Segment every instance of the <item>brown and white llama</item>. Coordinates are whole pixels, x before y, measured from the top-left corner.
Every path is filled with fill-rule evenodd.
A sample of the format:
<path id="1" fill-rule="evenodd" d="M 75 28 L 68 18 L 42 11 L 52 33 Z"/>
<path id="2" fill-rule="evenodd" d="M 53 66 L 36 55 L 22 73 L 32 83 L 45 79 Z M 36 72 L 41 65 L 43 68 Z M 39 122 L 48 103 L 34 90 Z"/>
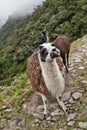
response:
<path id="1" fill-rule="evenodd" d="M 45 43 L 41 45 L 40 44 L 40 48 L 38 53 L 33 53 L 29 58 L 27 64 L 27 72 L 32 86 L 34 90 L 40 94 L 42 98 L 44 106 L 44 120 L 47 114 L 47 98 L 50 94 L 51 95 L 56 98 L 59 104 L 62 108 L 65 113 L 66 111 L 66 107 L 62 101 L 61 101 L 59 97 L 60 97 L 64 90 L 65 84 L 64 78 L 61 72 L 61 71 L 63 67 L 61 63 L 60 65 L 61 61 L 62 60 L 56 60 L 56 57 L 60 56 L 60 51 L 54 46 L 50 43 Z"/>

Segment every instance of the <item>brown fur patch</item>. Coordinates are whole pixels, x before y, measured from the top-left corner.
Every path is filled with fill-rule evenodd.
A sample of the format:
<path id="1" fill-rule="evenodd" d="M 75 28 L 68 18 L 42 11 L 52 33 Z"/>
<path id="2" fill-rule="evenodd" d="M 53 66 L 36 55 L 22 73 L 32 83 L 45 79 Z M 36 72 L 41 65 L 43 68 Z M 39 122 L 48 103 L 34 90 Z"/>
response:
<path id="1" fill-rule="evenodd" d="M 70 49 L 71 42 L 69 37 L 65 35 L 60 35 L 62 36 L 57 37 L 55 41 L 53 42 L 56 47 L 60 50 L 62 56 L 64 54 L 62 53 L 67 53 Z"/>

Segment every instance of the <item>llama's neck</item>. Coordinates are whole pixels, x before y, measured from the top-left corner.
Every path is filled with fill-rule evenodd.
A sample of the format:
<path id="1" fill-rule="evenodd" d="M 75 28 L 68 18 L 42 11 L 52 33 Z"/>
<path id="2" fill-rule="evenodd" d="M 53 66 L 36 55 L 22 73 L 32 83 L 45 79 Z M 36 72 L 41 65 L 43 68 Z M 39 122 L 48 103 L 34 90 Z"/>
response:
<path id="1" fill-rule="evenodd" d="M 42 75 L 43 77 L 47 88 L 51 93 L 54 97 L 59 96 L 61 96 L 61 94 L 63 91 L 65 86 L 64 79 L 59 69 L 59 67 L 56 62 L 56 59 L 55 59 L 50 62 L 42 62 L 39 56 L 40 67 L 41 65 Z"/>

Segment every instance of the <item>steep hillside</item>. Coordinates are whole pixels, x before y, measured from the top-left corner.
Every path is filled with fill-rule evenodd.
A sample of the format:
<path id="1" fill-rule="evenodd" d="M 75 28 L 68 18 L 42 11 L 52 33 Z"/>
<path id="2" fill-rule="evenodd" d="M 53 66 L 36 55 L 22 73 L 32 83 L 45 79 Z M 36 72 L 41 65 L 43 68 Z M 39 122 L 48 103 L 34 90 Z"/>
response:
<path id="1" fill-rule="evenodd" d="M 31 53 L 25 50 L 26 49 L 22 46 L 25 44 L 33 45 L 37 45 L 40 44 L 40 39 L 42 30 L 45 28 L 48 30 L 49 38 L 50 36 L 50 41 L 53 41 L 57 36 L 61 34 L 65 34 L 69 36 L 72 40 L 77 39 L 77 38 L 82 36 L 87 33 L 87 1 L 85 0 L 46 0 L 42 5 L 37 7 L 32 15 L 30 16 L 25 17 L 21 19 L 20 18 L 16 19 L 12 18 L 13 17 L 9 18 L 7 22 L 0 31 L 0 84 L 2 84 L 8 81 L 9 84 L 11 79 L 12 80 L 13 77 L 19 73 L 23 72 L 25 69 L 26 62 L 27 58 Z"/>

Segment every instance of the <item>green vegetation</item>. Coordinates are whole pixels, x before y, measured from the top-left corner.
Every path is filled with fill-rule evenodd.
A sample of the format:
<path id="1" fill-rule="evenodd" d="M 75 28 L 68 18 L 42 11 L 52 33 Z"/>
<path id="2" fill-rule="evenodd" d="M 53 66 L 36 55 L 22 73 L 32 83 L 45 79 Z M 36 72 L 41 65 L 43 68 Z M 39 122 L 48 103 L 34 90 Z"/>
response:
<path id="1" fill-rule="evenodd" d="M 15 76 L 13 81 L 12 81 L 10 86 L 8 87 L 3 87 L 2 85 L 2 89 L 0 91 L 0 129 L 5 128 L 3 127 L 8 127 L 8 120 L 12 120 L 15 116 L 16 117 L 21 120 L 21 119 L 25 118 L 26 119 L 26 123 L 33 121 L 34 117 L 31 115 L 24 114 L 21 112 L 21 108 L 24 101 L 25 102 L 32 93 L 32 89 L 29 82 L 26 74 L 24 72 L 23 74 L 16 76 Z M 9 112 L 5 110 L 10 110 Z"/>
<path id="2" fill-rule="evenodd" d="M 16 75 L 19 73 L 24 72 L 26 68 L 26 62 L 27 58 L 31 53 L 32 52 L 28 52 L 23 46 L 25 44 L 36 46 L 39 44 L 40 44 L 40 39 L 42 30 L 45 28 L 48 30 L 49 38 L 50 36 L 50 41 L 52 41 L 58 36 L 62 34 L 64 34 L 68 35 L 71 39 L 72 40 L 76 39 L 82 36 L 87 33 L 87 1 L 85 0 L 46 0 L 43 4 L 37 7 L 34 11 L 32 15 L 27 16 L 23 18 L 16 18 L 9 17 L 9 18 L 6 24 L 1 28 L 0 33 L 0 84 L 4 84 L 4 83 L 8 82 L 8 86 L 10 84 L 11 80 Z"/>

